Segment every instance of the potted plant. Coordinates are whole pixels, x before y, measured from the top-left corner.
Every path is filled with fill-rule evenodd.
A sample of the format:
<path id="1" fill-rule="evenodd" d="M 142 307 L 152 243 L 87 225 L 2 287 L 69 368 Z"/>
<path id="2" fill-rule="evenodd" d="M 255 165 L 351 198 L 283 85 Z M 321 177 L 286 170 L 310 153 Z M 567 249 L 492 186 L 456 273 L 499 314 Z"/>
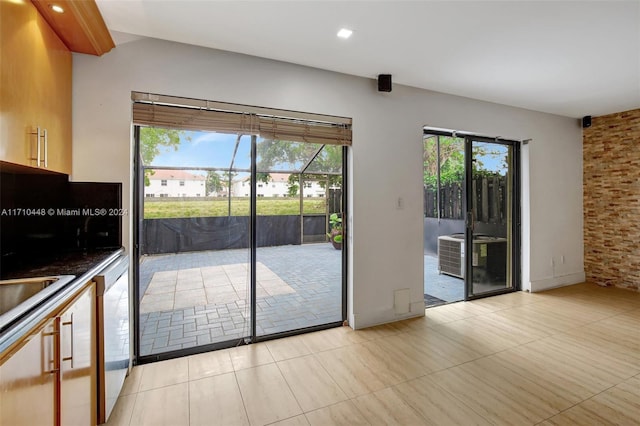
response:
<path id="1" fill-rule="evenodd" d="M 336 213 L 332 213 L 329 218 L 330 227 L 330 231 L 327 235 L 333 246 L 337 250 L 342 250 L 343 235 L 342 218 Z"/>

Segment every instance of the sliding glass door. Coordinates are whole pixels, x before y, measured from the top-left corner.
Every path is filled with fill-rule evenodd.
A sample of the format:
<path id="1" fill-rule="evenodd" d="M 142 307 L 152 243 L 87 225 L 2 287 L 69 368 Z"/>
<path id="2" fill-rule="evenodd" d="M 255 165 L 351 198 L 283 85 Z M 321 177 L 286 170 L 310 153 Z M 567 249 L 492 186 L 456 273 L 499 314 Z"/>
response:
<path id="1" fill-rule="evenodd" d="M 517 142 L 499 139 L 491 139 L 426 128 L 423 135 L 424 183 L 424 277 L 425 303 L 427 307 L 517 290 L 519 279 L 520 234 L 519 217 L 519 146 Z"/>
<path id="2" fill-rule="evenodd" d="M 136 213 L 134 250 L 139 261 L 134 272 L 137 296 L 134 312 L 137 317 L 135 351 L 138 362 L 146 362 L 263 340 L 285 335 L 341 325 L 346 316 L 344 228 L 342 221 L 346 196 L 343 186 L 347 148 L 351 141 L 350 119 L 314 115 L 312 120 L 303 118 L 306 114 L 268 110 L 257 113 L 239 113 L 236 105 L 226 105 L 233 110 L 219 109 L 223 104 L 172 98 L 164 99 L 166 104 L 147 102 L 149 95 L 133 94 L 144 101 L 133 104 L 134 131 L 136 155 Z"/>
<path id="3" fill-rule="evenodd" d="M 467 299 L 512 291 L 516 286 L 518 258 L 514 255 L 519 247 L 518 192 L 516 167 L 518 150 L 515 142 L 492 140 L 468 136 L 466 140 L 466 240 L 466 266 L 465 283 Z"/>

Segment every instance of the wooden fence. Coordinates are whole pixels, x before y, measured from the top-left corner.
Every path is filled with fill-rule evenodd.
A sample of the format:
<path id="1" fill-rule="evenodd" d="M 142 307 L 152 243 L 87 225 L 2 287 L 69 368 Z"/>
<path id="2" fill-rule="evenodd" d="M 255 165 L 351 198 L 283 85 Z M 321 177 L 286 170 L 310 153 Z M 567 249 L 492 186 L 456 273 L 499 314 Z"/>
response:
<path id="1" fill-rule="evenodd" d="M 476 222 L 500 224 L 505 223 L 507 212 L 507 179 L 504 175 L 494 177 L 478 177 L 472 180 L 472 189 L 474 193 L 473 202 L 473 207 L 476 214 Z M 440 185 L 440 218 L 447 219 L 463 220 L 465 211 L 464 182 Z M 438 218 L 438 211 L 437 188 L 424 187 L 424 199 L 425 217 Z"/>
<path id="2" fill-rule="evenodd" d="M 331 215 L 331 213 L 340 213 L 343 211 L 342 200 L 342 189 L 332 189 L 330 188 L 327 192 L 328 211 Z"/>

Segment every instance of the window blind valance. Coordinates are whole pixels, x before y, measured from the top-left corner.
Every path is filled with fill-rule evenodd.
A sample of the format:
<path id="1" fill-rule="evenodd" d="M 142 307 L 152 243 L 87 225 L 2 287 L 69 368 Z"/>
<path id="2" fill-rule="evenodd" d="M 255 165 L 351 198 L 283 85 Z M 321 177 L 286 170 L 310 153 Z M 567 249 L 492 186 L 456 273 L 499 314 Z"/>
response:
<path id="1" fill-rule="evenodd" d="M 134 96 L 133 111 L 133 123 L 137 125 L 168 128 L 182 130 L 209 131 L 242 134 L 254 134 L 267 139 L 274 139 L 301 142 L 336 145 L 351 145 L 352 139 L 350 120 L 339 117 L 312 115 L 314 120 L 304 118 L 304 114 L 270 109 L 264 109 L 264 113 L 260 114 L 260 108 L 252 107 L 247 107 L 248 112 L 239 112 L 242 106 L 228 104 L 233 110 L 210 109 L 210 104 L 206 101 L 196 101 L 188 99 L 184 99 L 186 105 L 172 105 L 150 102 L 146 99 L 140 102 L 140 95 Z M 319 116 L 328 120 L 335 118 L 337 122 L 329 121 L 318 121 Z M 216 108 L 225 105 L 220 103 L 215 103 Z M 171 98 L 171 102 L 175 102 L 180 98 Z M 274 111 L 283 115 L 273 115 Z"/>
<path id="2" fill-rule="evenodd" d="M 210 131 L 251 134 L 257 133 L 257 117 L 252 114 L 244 114 L 183 107 L 161 105 L 144 103 L 133 103 L 133 122 L 137 125 L 175 129 L 181 130 Z"/>

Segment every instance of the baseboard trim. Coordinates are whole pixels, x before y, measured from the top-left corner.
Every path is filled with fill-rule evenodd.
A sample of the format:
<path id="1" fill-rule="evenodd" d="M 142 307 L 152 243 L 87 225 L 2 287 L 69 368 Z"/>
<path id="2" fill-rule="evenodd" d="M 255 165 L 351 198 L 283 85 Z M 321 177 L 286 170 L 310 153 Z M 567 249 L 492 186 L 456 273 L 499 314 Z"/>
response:
<path id="1" fill-rule="evenodd" d="M 353 314 L 350 316 L 349 325 L 354 329 L 361 329 L 378 325 L 386 324 L 406 319 L 420 317 L 425 315 L 425 307 L 424 300 L 411 303 L 410 312 L 400 315 L 395 314 L 393 308 L 357 314 Z"/>
<path id="2" fill-rule="evenodd" d="M 586 277 L 584 271 L 580 272 L 541 280 L 531 281 L 530 284 L 530 292 L 537 292 L 551 289 L 580 283 L 585 282 Z"/>

